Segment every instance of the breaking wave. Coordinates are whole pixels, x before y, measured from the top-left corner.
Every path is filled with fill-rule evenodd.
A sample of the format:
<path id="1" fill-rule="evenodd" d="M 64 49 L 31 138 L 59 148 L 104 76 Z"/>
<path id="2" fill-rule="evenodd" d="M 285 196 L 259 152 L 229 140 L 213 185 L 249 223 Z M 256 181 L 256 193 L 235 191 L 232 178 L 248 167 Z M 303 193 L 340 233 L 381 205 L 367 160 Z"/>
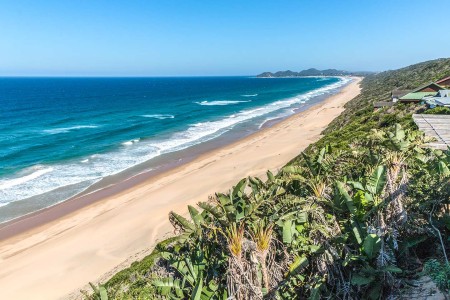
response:
<path id="1" fill-rule="evenodd" d="M 208 101 L 194 102 L 197 104 L 205 106 L 219 106 L 232 105 L 242 103 L 249 102 L 251 101 L 247 101 L 229 100 L 222 100 L 218 101 Z"/>
<path id="2" fill-rule="evenodd" d="M 58 128 L 43 130 L 42 132 L 46 134 L 53 134 L 66 133 L 75 130 L 91 128 L 96 128 L 99 126 L 95 125 L 76 125 L 78 126 L 74 126 L 68 127 Z"/>
<path id="3" fill-rule="evenodd" d="M 141 117 L 147 118 L 164 119 L 172 119 L 176 117 L 174 115 L 166 114 L 148 114 L 146 115 L 142 115 Z"/>

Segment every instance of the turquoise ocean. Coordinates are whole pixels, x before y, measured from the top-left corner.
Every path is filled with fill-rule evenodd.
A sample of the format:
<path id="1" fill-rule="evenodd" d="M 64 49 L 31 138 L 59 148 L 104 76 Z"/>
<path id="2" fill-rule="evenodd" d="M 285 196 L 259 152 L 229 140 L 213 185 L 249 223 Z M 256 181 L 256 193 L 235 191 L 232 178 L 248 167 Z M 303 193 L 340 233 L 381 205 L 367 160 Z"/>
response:
<path id="1" fill-rule="evenodd" d="M 181 160 L 195 149 L 208 144 L 224 144 L 253 133 L 265 126 L 307 108 L 348 83 L 351 79 L 340 77 L 275 78 L 234 77 L 170 77 L 164 78 L 0 78 L 0 223 L 58 203 L 75 196 L 109 178 L 122 178 L 158 168 L 168 159 Z"/>

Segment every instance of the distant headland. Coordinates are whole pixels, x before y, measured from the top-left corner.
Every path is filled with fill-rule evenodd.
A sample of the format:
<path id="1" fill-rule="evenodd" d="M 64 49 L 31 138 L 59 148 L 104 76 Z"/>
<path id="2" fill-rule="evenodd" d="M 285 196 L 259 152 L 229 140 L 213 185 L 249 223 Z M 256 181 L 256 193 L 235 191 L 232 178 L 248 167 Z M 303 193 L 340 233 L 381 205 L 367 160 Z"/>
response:
<path id="1" fill-rule="evenodd" d="M 300 71 L 301 72 L 295 72 L 290 70 L 284 71 L 279 71 L 274 73 L 270 72 L 263 72 L 255 77 L 263 78 L 286 77 L 292 77 L 315 76 L 366 76 L 375 73 L 364 71 L 356 72 L 352 72 L 334 69 L 319 70 L 314 68 L 309 69 Z"/>

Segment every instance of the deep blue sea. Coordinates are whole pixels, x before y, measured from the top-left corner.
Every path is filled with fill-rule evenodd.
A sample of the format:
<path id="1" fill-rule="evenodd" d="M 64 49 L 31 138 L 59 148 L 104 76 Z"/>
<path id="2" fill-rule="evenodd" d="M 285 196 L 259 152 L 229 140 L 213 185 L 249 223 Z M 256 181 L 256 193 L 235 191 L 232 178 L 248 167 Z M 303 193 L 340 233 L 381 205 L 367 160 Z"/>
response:
<path id="1" fill-rule="evenodd" d="M 243 129 L 256 131 L 268 120 L 286 117 L 320 96 L 331 93 L 349 81 L 349 78 L 273 78 L 265 79 L 250 77 L 182 77 L 176 78 L 0 78 L 0 223 L 7 220 L 62 201 L 76 195 L 101 179 L 121 172 L 150 160 L 215 139 L 230 131 Z"/>

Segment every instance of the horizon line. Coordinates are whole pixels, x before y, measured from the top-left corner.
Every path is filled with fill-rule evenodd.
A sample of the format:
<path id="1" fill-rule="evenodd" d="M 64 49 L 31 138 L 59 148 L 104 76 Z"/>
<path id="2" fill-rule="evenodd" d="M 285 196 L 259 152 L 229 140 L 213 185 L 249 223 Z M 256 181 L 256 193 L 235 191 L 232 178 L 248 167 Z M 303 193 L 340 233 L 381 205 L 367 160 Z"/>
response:
<path id="1" fill-rule="evenodd" d="M 258 75 L 0 75 L 0 78 L 152 78 L 173 77 L 255 77 Z"/>
<path id="2" fill-rule="evenodd" d="M 275 77 L 256 77 L 260 74 L 252 75 L 141 75 L 143 76 L 137 75 L 66 75 L 5 75 L 0 75 L 0 79 L 3 78 L 180 78 L 211 77 L 243 77 L 268 78 L 293 78 L 316 77 L 332 77 L 353 76 L 351 75 L 315 75 L 297 76 Z M 376 73 L 375 71 L 370 73 Z"/>

